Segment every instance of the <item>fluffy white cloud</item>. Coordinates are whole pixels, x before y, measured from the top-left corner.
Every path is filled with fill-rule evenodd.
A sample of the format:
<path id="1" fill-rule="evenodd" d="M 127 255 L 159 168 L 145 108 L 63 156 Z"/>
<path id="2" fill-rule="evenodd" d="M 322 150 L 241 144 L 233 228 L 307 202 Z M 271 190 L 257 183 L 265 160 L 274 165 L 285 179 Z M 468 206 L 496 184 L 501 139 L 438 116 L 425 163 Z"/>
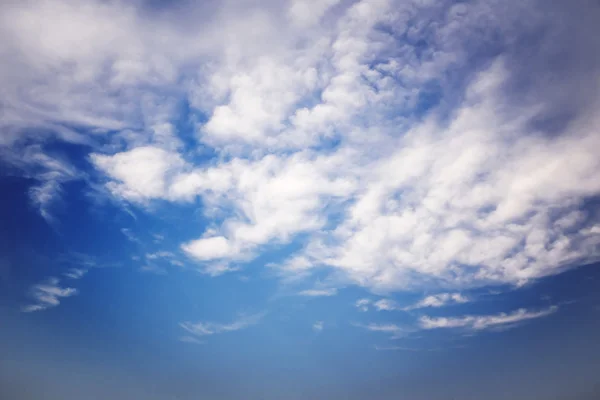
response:
<path id="1" fill-rule="evenodd" d="M 459 328 L 465 328 L 475 330 L 483 330 L 501 327 L 511 327 L 521 322 L 533 319 L 544 317 L 550 315 L 558 310 L 558 306 L 553 306 L 546 309 L 538 311 L 532 311 L 523 308 L 510 313 L 502 313 L 494 315 L 453 317 L 432 317 L 424 316 L 419 319 L 419 324 L 422 329 Z"/>
<path id="2" fill-rule="evenodd" d="M 143 201 L 147 199 L 161 197 L 167 189 L 171 175 L 172 175 L 184 166 L 184 162 L 177 153 L 171 153 L 158 147 L 146 146 L 110 156 L 98 154 L 91 154 L 91 160 L 96 166 L 106 172 L 114 180 L 106 185 L 113 194 L 135 201 Z"/>
<path id="3" fill-rule="evenodd" d="M 216 236 L 214 237 L 210 237 L 193 241 L 184 245 L 183 250 L 200 260 L 209 260 L 218 259 L 230 256 L 235 253 L 234 249 L 226 238 L 222 236 Z"/>
<path id="4" fill-rule="evenodd" d="M 581 205 L 600 193 L 598 116 L 600 67 L 597 62 L 578 63 L 585 56 L 567 42 L 592 40 L 559 24 L 551 29 L 567 39 L 546 38 L 530 55 L 531 63 L 550 69 L 545 48 L 569 51 L 564 70 L 547 72 L 564 82 L 555 90 L 521 69 L 513 46 L 523 29 L 535 30 L 549 25 L 532 0 L 508 5 L 494 0 L 482 0 L 452 5 L 446 2 L 294 0 L 278 8 L 265 3 L 224 4 L 209 12 L 202 5 L 188 7 L 174 19 L 126 3 L 88 1 L 82 6 L 66 0 L 56 2 L 27 2 L 2 7 L 2 53 L 12 56 L 0 68 L 4 112 L 0 123 L 2 147 L 23 149 L 20 139 L 35 132 L 51 132 L 55 138 L 92 147 L 90 160 L 103 177 L 110 193 L 121 200 L 146 205 L 153 200 L 199 203 L 208 222 L 180 246 L 190 258 L 202 262 L 203 272 L 214 276 L 237 269 L 263 252 L 296 240 L 302 247 L 274 264 L 286 276 L 303 276 L 320 267 L 331 272 L 331 281 L 357 284 L 378 292 L 424 288 L 448 291 L 493 284 L 521 284 L 599 258 L 600 238 L 596 223 Z M 65 181 L 81 176 L 56 164 L 31 192 L 42 213 Z M 433 296 L 412 307 L 417 308 L 462 302 L 460 298 Z M 175 122 L 183 117 L 195 124 L 195 133 L 177 131 Z M 183 99 L 193 115 L 179 116 L 176 105 Z M 561 122 L 551 123 L 571 102 L 575 104 Z M 373 305 L 379 309 L 397 309 L 397 305 L 381 300 Z M 586 79 L 585 91 L 574 90 L 581 87 L 576 79 Z M 532 84 L 516 94 L 520 81 Z"/>
<path id="5" fill-rule="evenodd" d="M 50 278 L 46 282 L 34 285 L 30 290 L 31 297 L 35 299 L 35 303 L 21 307 L 23 312 L 29 312 L 40 311 L 49 308 L 58 306 L 61 300 L 59 299 L 73 296 L 77 294 L 77 289 L 68 287 L 64 288 L 59 285 L 60 281 L 56 278 Z"/>
<path id="6" fill-rule="evenodd" d="M 338 4 L 340 0 L 292 0 L 288 12 L 288 16 L 292 22 L 302 28 L 307 28 L 316 24 L 330 8 Z"/>

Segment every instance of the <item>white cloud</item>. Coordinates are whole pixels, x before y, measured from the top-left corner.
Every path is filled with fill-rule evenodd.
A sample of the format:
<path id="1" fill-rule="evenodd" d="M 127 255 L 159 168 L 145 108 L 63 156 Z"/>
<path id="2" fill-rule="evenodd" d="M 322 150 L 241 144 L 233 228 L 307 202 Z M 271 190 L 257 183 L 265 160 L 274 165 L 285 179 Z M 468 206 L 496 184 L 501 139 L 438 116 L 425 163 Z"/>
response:
<path id="1" fill-rule="evenodd" d="M 86 269 L 76 268 L 71 268 L 71 269 L 63 274 L 66 277 L 73 279 L 79 279 L 83 277 L 87 272 L 87 270 Z"/>
<path id="2" fill-rule="evenodd" d="M 182 249 L 195 258 L 201 260 L 211 260 L 224 258 L 236 253 L 236 251 L 225 237 L 221 236 L 215 236 L 196 240 L 183 245 Z"/>
<path id="3" fill-rule="evenodd" d="M 302 296 L 313 297 L 327 297 L 334 296 L 338 293 L 336 288 L 327 288 L 325 289 L 309 289 L 301 291 L 298 294 Z"/>
<path id="4" fill-rule="evenodd" d="M 194 323 L 190 322 L 184 322 L 180 324 L 183 329 L 195 337 L 199 337 L 241 330 L 258 323 L 265 315 L 265 313 L 260 313 L 258 314 L 248 315 L 240 317 L 239 319 L 233 322 L 226 324 L 211 322 L 198 322 Z"/>
<path id="5" fill-rule="evenodd" d="M 91 154 L 91 161 L 115 181 L 107 183 L 108 189 L 115 195 L 134 201 L 142 201 L 163 196 L 167 188 L 171 176 L 184 166 L 184 162 L 177 153 L 172 153 L 157 147 L 145 146 L 110 156 L 99 154 Z"/>
<path id="6" fill-rule="evenodd" d="M 141 240 L 128 228 L 121 228 L 121 233 L 130 241 L 134 243 L 141 244 Z"/>
<path id="7" fill-rule="evenodd" d="M 329 9 L 339 3 L 340 0 L 293 0 L 288 11 L 288 16 L 292 22 L 302 28 L 306 28 L 316 24 Z"/>
<path id="8" fill-rule="evenodd" d="M 451 304 L 461 304 L 469 302 L 469 298 L 459 293 L 439 293 L 441 294 L 431 295 L 424 298 L 418 302 L 412 305 L 404 307 L 400 306 L 396 301 L 389 299 L 381 299 L 373 302 L 369 299 L 361 299 L 357 301 L 355 305 L 359 310 L 364 312 L 368 311 L 371 305 L 378 311 L 394 311 L 401 310 L 406 311 L 429 307 L 442 307 Z"/>
<path id="9" fill-rule="evenodd" d="M 203 344 L 206 343 L 192 336 L 183 336 L 179 338 L 180 341 L 186 343 L 199 344 Z"/>
<path id="10" fill-rule="evenodd" d="M 431 295 L 426 297 L 421 300 L 413 305 L 404 308 L 404 310 L 411 310 L 430 307 L 435 308 L 442 307 L 451 304 L 463 304 L 469 302 L 470 300 L 469 298 L 459 293 L 439 293 L 441 294 Z"/>
<path id="11" fill-rule="evenodd" d="M 522 308 L 510 313 L 502 313 L 494 315 L 453 317 L 434 317 L 422 316 L 419 320 L 419 324 L 422 329 L 461 328 L 465 328 L 475 330 L 483 330 L 500 327 L 510 327 L 525 321 L 545 317 L 557 311 L 558 306 L 553 306 L 546 309 L 538 311 L 532 311 Z"/>
<path id="12" fill-rule="evenodd" d="M 324 322 L 322 321 L 317 321 L 312 325 L 313 331 L 314 331 L 318 333 L 322 331 L 324 328 Z"/>
<path id="13" fill-rule="evenodd" d="M 239 271 L 241 267 L 234 266 L 224 263 L 211 263 L 200 269 L 201 273 L 214 277 L 230 272 Z"/>
<path id="14" fill-rule="evenodd" d="M 157 251 L 159 252 L 152 253 L 148 253 L 145 255 L 146 259 L 153 260 L 164 258 L 174 258 L 175 256 L 172 252 L 164 251 Z"/>
<path id="15" fill-rule="evenodd" d="M 391 311 L 400 309 L 400 308 L 396 302 L 392 300 L 386 299 L 381 299 L 374 303 L 375 308 L 379 311 Z"/>
<path id="16" fill-rule="evenodd" d="M 30 296 L 35 299 L 35 303 L 30 305 L 22 306 L 22 312 L 29 312 L 40 311 L 49 308 L 58 306 L 61 300 L 59 299 L 73 296 L 77 294 L 77 289 L 68 287 L 64 288 L 59 285 L 59 279 L 53 277 L 48 279 L 46 282 L 34 285 L 30 288 Z"/>
<path id="17" fill-rule="evenodd" d="M 198 203 L 206 221 L 181 247 L 190 258 L 203 262 L 202 271 L 213 276 L 232 270 L 265 252 L 298 241 L 286 260 L 273 262 L 284 277 L 306 277 L 315 269 L 330 271 L 334 280 L 363 286 L 381 295 L 394 290 L 419 289 L 452 291 L 495 284 L 522 284 L 597 259 L 600 240 L 596 222 L 579 207 L 587 199 L 600 194 L 598 149 L 598 65 L 578 61 L 584 57 L 567 40 L 585 38 L 540 14 L 530 0 L 508 5 L 480 0 L 450 7 L 448 2 L 296 0 L 278 8 L 266 4 L 224 4 L 209 12 L 204 4 L 184 6 L 171 18 L 146 11 L 141 4 L 62 1 L 2 5 L 0 52 L 10 61 L 0 65 L 3 111 L 0 123 L 2 154 L 20 155 L 28 139 L 41 143 L 48 137 L 89 146 L 90 159 L 115 198 L 144 206 L 155 200 Z M 562 50 L 574 51 L 553 84 L 517 95 L 513 91 L 522 74 L 511 49 L 521 30 L 547 27 L 566 36 Z M 44 216 L 66 181 L 82 178 L 73 168 L 65 168 L 36 156 L 20 166 L 25 171 L 44 164 L 30 196 Z M 578 106 L 553 133 L 543 125 L 572 102 Z M 551 36 L 532 51 L 531 58 L 547 68 L 545 48 L 556 49 Z M 195 138 L 177 130 L 176 120 L 195 120 Z M 546 96 L 547 86 L 570 94 L 583 87 L 590 89 L 577 96 Z M 190 114 L 207 116 L 199 122 L 177 110 L 183 99 L 191 108 Z M 433 298 L 420 305 L 435 307 Z M 505 49 L 502 56 L 484 56 Z"/>
<path id="18" fill-rule="evenodd" d="M 367 312 L 371 303 L 372 303 L 370 299 L 363 298 L 356 301 L 355 306 L 362 312 Z"/>

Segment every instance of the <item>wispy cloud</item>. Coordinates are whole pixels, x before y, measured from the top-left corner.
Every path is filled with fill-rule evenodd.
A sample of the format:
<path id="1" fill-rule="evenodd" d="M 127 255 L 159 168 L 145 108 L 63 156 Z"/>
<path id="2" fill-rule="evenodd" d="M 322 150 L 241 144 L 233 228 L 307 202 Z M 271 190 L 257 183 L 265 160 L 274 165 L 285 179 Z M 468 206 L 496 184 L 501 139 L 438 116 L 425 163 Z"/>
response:
<path id="1" fill-rule="evenodd" d="M 230 323 L 202 322 L 185 322 L 179 324 L 186 331 L 196 337 L 208 336 L 212 335 L 241 330 L 256 324 L 267 314 L 265 312 L 256 314 L 243 316 L 236 320 Z"/>
<path id="2" fill-rule="evenodd" d="M 146 264 L 148 265 L 144 265 L 139 268 L 139 271 L 158 275 L 166 275 L 167 271 L 163 268 L 150 264 Z"/>
<path id="3" fill-rule="evenodd" d="M 471 315 L 459 317 L 436 317 L 422 316 L 419 320 L 419 326 L 423 329 L 465 328 L 475 330 L 485 330 L 500 327 L 512 327 L 519 323 L 529 320 L 545 317 L 554 313 L 559 309 L 556 305 L 549 308 L 537 311 L 533 311 L 522 308 L 510 313 L 502 313 L 493 315 L 473 316 Z"/>
<path id="4" fill-rule="evenodd" d="M 328 297 L 337 295 L 338 291 L 336 288 L 328 288 L 324 289 L 309 289 L 298 292 L 298 295 L 302 296 L 311 297 Z"/>
<path id="5" fill-rule="evenodd" d="M 130 241 L 134 243 L 140 244 L 142 243 L 140 239 L 128 228 L 122 228 L 121 231 L 124 236 Z"/>
<path id="6" fill-rule="evenodd" d="M 191 336 L 183 336 L 179 338 L 179 341 L 186 343 L 198 344 L 202 344 L 206 343 L 202 341 L 195 337 Z"/>
<path id="7" fill-rule="evenodd" d="M 72 268 L 67 271 L 68 272 L 63 273 L 64 276 L 73 279 L 79 279 L 83 277 L 87 272 L 87 270 L 86 269 L 78 268 Z"/>
<path id="8" fill-rule="evenodd" d="M 30 296 L 35 299 L 35 303 L 21 307 L 23 312 L 31 312 L 44 310 L 48 308 L 55 307 L 59 305 L 62 298 L 70 297 L 76 295 L 78 292 L 76 288 L 62 287 L 58 284 L 60 283 L 59 278 L 51 277 L 46 282 L 34 285 L 30 288 Z"/>
<path id="9" fill-rule="evenodd" d="M 165 251 L 157 251 L 159 252 L 152 253 L 148 253 L 146 254 L 146 258 L 150 260 L 154 260 L 162 258 L 174 258 L 175 256 L 176 255 L 171 252 Z"/>
<path id="10" fill-rule="evenodd" d="M 394 324 L 384 324 L 370 323 L 368 324 L 353 324 L 354 326 L 365 329 L 372 332 L 380 332 L 390 334 L 392 339 L 397 339 L 405 336 L 415 330 L 406 327 L 402 327 L 398 325 Z"/>
<path id="11" fill-rule="evenodd" d="M 431 295 L 426 297 L 412 305 L 403 307 L 395 301 L 390 299 L 382 299 L 375 301 L 366 298 L 358 300 L 355 305 L 359 310 L 364 312 L 368 311 L 371 306 L 378 311 L 399 311 L 397 310 L 407 311 L 429 307 L 436 308 L 454 304 L 463 304 L 469 302 L 469 298 L 459 293 L 439 293 L 441 294 Z"/>
<path id="12" fill-rule="evenodd" d="M 237 266 L 234 266 L 230 264 L 226 263 L 211 263 L 204 266 L 198 270 L 203 274 L 208 275 L 212 277 L 216 277 L 230 272 L 239 271 L 241 267 Z M 178 264 L 173 264 L 176 265 Z"/>

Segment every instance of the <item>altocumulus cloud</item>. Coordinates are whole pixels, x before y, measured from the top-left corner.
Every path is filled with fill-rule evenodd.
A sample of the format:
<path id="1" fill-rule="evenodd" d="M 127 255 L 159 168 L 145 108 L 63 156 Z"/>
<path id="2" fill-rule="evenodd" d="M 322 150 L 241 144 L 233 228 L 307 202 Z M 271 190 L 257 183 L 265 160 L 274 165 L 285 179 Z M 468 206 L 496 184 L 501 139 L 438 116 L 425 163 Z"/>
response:
<path id="1" fill-rule="evenodd" d="M 277 8 L 262 2 L 245 2 L 243 13 L 230 1 L 216 14 L 191 5 L 174 19 L 135 3 L 61 0 L 2 4 L 0 51 L 7 61 L 0 66 L 3 112 L 0 122 L 2 158 L 36 181 L 30 197 L 46 220 L 66 181 L 101 181 L 108 196 L 150 210 L 153 200 L 181 204 L 201 201 L 209 226 L 178 245 L 209 276 L 236 271 L 270 248 L 292 248 L 273 266 L 284 276 L 309 276 L 314 271 L 331 271 L 331 282 L 352 283 L 376 292 L 438 288 L 449 291 L 498 284 L 520 285 L 598 259 L 600 242 L 599 223 L 580 206 L 600 192 L 598 147 L 600 61 L 589 49 L 598 44 L 592 29 L 599 12 L 590 5 L 558 19 L 566 5 L 528 0 L 509 4 L 494 0 L 478 0 L 466 3 L 380 0 L 351 2 L 295 0 Z M 86 146 L 94 173 L 80 171 L 43 145 L 49 138 Z M 229 325 L 184 323 L 181 327 L 198 337 L 247 327 L 247 322 Z M 191 133 L 177 130 L 182 99 L 199 118 Z M 462 302 L 457 297 L 426 299 L 414 309 Z M 537 37 L 551 25 L 553 34 L 525 47 L 516 37 Z M 547 61 L 559 51 L 566 61 L 557 67 Z M 211 159 L 200 161 L 196 149 L 210 149 Z M 485 322 L 446 321 L 476 328 Z M 578 18 L 579 31 L 569 30 L 569 18 Z M 545 83 L 552 80 L 563 82 L 555 88 Z M 442 323 L 427 319 L 423 327 Z M 391 304 L 374 303 L 387 310 Z"/>

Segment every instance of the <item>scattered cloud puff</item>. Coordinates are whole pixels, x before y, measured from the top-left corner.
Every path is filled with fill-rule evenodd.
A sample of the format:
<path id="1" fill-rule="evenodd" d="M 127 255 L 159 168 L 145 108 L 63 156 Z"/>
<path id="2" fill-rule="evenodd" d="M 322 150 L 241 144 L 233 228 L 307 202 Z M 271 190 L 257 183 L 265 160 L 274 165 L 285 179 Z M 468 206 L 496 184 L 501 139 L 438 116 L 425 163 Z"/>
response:
<path id="1" fill-rule="evenodd" d="M 468 302 L 471 300 L 469 298 L 459 293 L 439 293 L 441 294 L 431 295 L 424 298 L 415 304 L 404 308 L 404 310 L 411 310 L 430 307 L 433 308 L 437 308 L 452 304 L 463 304 Z"/>
<path id="2" fill-rule="evenodd" d="M 308 277 L 314 270 L 332 274 L 330 282 L 352 283 L 378 293 L 406 290 L 459 290 L 494 285 L 521 285 L 600 258 L 599 222 L 581 205 L 600 193 L 598 116 L 600 65 L 587 49 L 596 47 L 597 10 L 589 5 L 565 14 L 559 1 L 545 6 L 539 14 L 540 1 L 505 2 L 477 0 L 468 3 L 386 0 L 346 2 L 331 0 L 295 0 L 274 8 L 269 2 L 244 2 L 243 13 L 224 4 L 211 13 L 204 3 L 187 3 L 166 19 L 144 9 L 143 3 L 87 1 L 85 8 L 69 0 L 1 5 L 2 53 L 8 61 L 0 67 L 3 113 L 0 123 L 0 156 L 35 181 L 29 197 L 45 219 L 52 220 L 50 208 L 67 182 L 79 180 L 102 186 L 114 200 L 150 211 L 155 201 L 176 205 L 200 202 L 208 227 L 198 225 L 180 247 L 191 260 L 202 262 L 202 271 L 211 277 L 235 270 L 273 249 L 288 249 L 275 264 L 282 277 Z M 94 171 L 82 172 L 44 147 L 49 139 L 85 145 Z M 415 308 L 461 302 L 455 299 L 433 298 Z M 194 120 L 192 132 L 179 131 L 176 121 Z M 517 39 L 522 35 L 535 41 L 525 52 Z M 385 311 L 398 306 L 381 300 L 372 306 Z M 140 243 L 130 230 L 122 229 L 129 241 Z M 190 115 L 182 115 L 181 101 L 189 105 Z M 570 29 L 572 16 L 578 18 L 578 30 Z M 215 155 L 198 161 L 201 152 Z M 190 114 L 206 116 L 199 123 Z M 564 63 L 551 62 L 559 53 Z"/>
<path id="3" fill-rule="evenodd" d="M 374 304 L 375 308 L 379 311 L 389 311 L 398 310 L 399 308 L 398 304 L 395 301 L 387 299 L 383 299 L 376 301 Z"/>
<path id="4" fill-rule="evenodd" d="M 35 300 L 34 304 L 27 305 L 22 307 L 22 312 L 31 312 L 44 310 L 48 308 L 55 307 L 59 305 L 62 298 L 70 297 L 76 295 L 78 292 L 76 288 L 62 287 L 58 284 L 60 283 L 59 278 L 51 277 L 46 282 L 34 285 L 30 288 L 30 296 Z"/>
<path id="5" fill-rule="evenodd" d="M 367 312 L 369 309 L 369 305 L 372 303 L 370 299 L 362 298 L 364 299 L 359 299 L 355 304 L 356 308 L 357 308 L 362 312 Z"/>
<path id="6" fill-rule="evenodd" d="M 179 325 L 186 331 L 194 337 L 201 337 L 241 330 L 256 324 L 267 314 L 264 313 L 260 313 L 256 314 L 243 316 L 233 322 L 226 324 L 211 322 L 198 322 L 194 323 L 190 322 L 183 322 Z"/>
<path id="7" fill-rule="evenodd" d="M 545 317 L 554 313 L 559 309 L 556 305 L 549 308 L 537 311 L 533 311 L 522 308 L 510 313 L 502 313 L 494 315 L 451 317 L 434 317 L 422 316 L 419 320 L 419 326 L 423 329 L 429 330 L 431 329 L 464 328 L 474 330 L 485 330 L 495 328 L 504 328 L 516 326 L 519 323 L 529 320 Z"/>
<path id="8" fill-rule="evenodd" d="M 314 332 L 318 333 L 322 331 L 324 328 L 324 321 L 316 321 L 313 325 L 312 327 Z"/>

